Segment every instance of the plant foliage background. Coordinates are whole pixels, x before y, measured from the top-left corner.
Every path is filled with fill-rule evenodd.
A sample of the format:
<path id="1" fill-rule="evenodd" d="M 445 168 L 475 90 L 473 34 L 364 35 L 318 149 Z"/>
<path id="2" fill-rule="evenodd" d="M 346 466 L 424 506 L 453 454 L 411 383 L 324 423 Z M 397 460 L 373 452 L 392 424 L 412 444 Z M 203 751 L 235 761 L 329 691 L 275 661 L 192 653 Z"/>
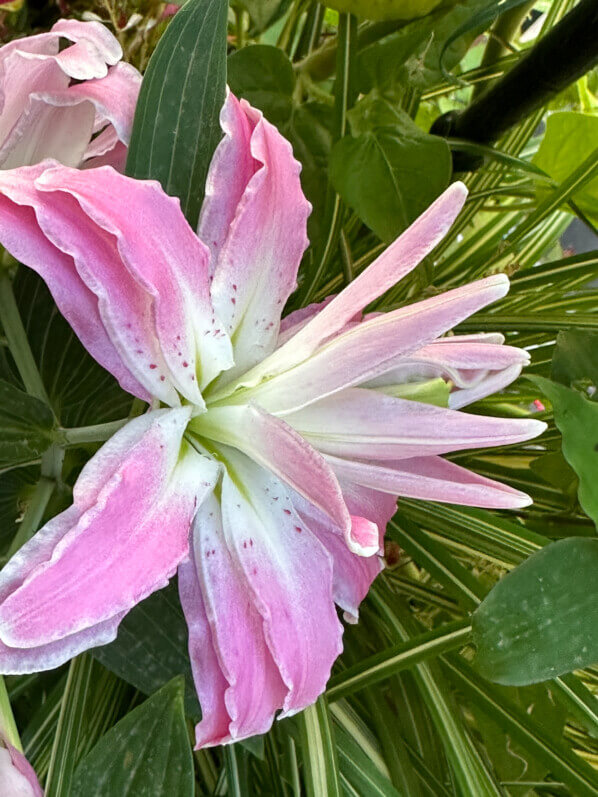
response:
<path id="1" fill-rule="evenodd" d="M 598 310 L 596 230 L 598 219 L 598 75 L 593 71 L 510 131 L 495 147 L 472 150 L 485 158 L 481 169 L 464 175 L 471 196 L 452 232 L 429 259 L 377 304 L 387 310 L 500 270 L 513 277 L 509 297 L 460 326 L 459 332 L 499 330 L 532 353 L 532 365 L 508 391 L 475 404 L 472 410 L 515 417 L 533 413 L 550 423 L 544 436 L 525 445 L 453 455 L 456 462 L 529 492 L 535 504 L 514 514 L 403 500 L 387 531 L 387 569 L 376 581 L 362 609 L 361 623 L 345 630 L 345 647 L 324 697 L 303 714 L 276 724 L 270 734 L 234 746 L 191 752 L 191 729 L 200 712 L 190 681 L 185 629 L 175 585 L 153 595 L 125 618 L 116 641 L 52 672 L 4 679 L 25 752 L 52 797 L 199 795 L 476 795 L 594 795 L 598 793 L 598 573 Z M 178 195 L 192 224 L 198 215 L 209 158 L 219 136 L 216 120 L 226 84 L 257 107 L 289 138 L 303 166 L 302 183 L 314 209 L 309 223 L 311 242 L 289 310 L 322 299 L 358 274 L 451 181 L 451 150 L 461 145 L 428 134 L 432 121 L 447 110 L 459 110 L 514 65 L 532 43 L 542 13 L 542 37 L 575 5 L 575 1 L 447 0 L 435 4 L 390 0 L 406 19 L 369 22 L 309 0 L 221 0 L 189 0 L 181 10 L 150 0 L 57 0 L 57 4 L 15 0 L 0 7 L 1 40 L 48 28 L 60 14 L 102 19 L 116 33 L 129 60 L 146 71 L 127 168 L 130 175 L 158 177 L 169 192 Z M 69 504 L 72 481 L 95 447 L 75 430 L 143 411 L 82 349 L 37 276 L 6 261 L 0 280 L 0 315 L 5 326 L 0 348 L 0 543 L 5 561 L 44 521 Z M 31 350 L 31 379 L 21 379 L 9 354 L 21 321 Z M 561 242 L 574 218 L 588 245 L 572 252 Z M 384 4 L 379 0 L 338 4 L 366 16 Z M 6 302 L 11 280 L 21 320 Z"/>

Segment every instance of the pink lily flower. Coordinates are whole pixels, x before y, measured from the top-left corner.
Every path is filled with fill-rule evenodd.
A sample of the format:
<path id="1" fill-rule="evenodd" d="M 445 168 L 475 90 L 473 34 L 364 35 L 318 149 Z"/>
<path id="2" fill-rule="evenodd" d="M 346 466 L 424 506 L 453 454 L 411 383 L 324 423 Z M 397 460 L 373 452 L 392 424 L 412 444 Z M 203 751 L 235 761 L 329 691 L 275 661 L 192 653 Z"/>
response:
<path id="1" fill-rule="evenodd" d="M 23 754 L 3 737 L 0 746 L 0 794 L 10 797 L 43 797 L 43 791 L 33 769 Z"/>
<path id="2" fill-rule="evenodd" d="M 514 379 L 529 358 L 497 336 L 440 337 L 468 316 L 507 293 L 508 278 L 500 274 L 389 313 L 362 317 L 363 309 L 415 267 L 443 237 L 462 208 L 467 190 L 456 182 L 364 272 L 334 298 L 280 320 L 307 243 L 306 220 L 311 209 L 301 190 L 298 164 L 287 141 L 253 108 L 229 94 L 220 117 L 225 134 L 213 157 L 197 234 L 189 227 L 178 206 L 155 182 L 131 180 L 106 167 L 82 172 L 49 162 L 0 174 L 0 241 L 16 258 L 40 274 L 85 347 L 131 393 L 155 408 L 128 423 L 87 462 L 74 488 L 73 506 L 50 521 L 10 560 L 0 575 L 0 672 L 17 673 L 54 667 L 85 649 L 111 642 L 125 613 L 178 572 L 180 594 L 189 629 L 189 653 L 204 717 L 197 727 L 197 746 L 231 742 L 267 731 L 278 711 L 284 717 L 305 708 L 323 691 L 341 647 L 342 628 L 334 604 L 353 622 L 371 583 L 383 567 L 381 541 L 399 495 L 485 507 L 518 508 L 531 502 L 525 494 L 470 472 L 440 457 L 447 452 L 526 441 L 545 429 L 540 421 L 484 417 L 401 397 L 401 384 L 419 385 L 421 400 L 432 382 L 450 380 L 458 406 Z"/>
<path id="3" fill-rule="evenodd" d="M 72 167 L 107 165 L 123 170 L 141 79 L 139 72 L 132 66 L 121 61 L 122 49 L 108 29 L 98 22 L 83 22 L 72 20 L 59 20 L 49 32 L 12 41 L 0 48 L 0 168 L 7 169 L 37 163 L 50 157 Z M 59 45 L 66 40 L 71 44 L 61 50 Z"/>

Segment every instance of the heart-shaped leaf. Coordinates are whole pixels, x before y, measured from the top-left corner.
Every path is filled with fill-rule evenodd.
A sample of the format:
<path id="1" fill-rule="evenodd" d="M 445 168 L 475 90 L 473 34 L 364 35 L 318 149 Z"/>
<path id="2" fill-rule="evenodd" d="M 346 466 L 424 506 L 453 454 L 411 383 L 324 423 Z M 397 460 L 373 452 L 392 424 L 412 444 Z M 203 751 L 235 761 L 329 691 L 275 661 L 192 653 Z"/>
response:
<path id="1" fill-rule="evenodd" d="M 522 686 L 543 681 L 598 662 L 598 601 L 596 597 L 596 574 L 598 570 L 598 538 L 567 538 L 548 545 L 533 555 L 503 578 L 493 589 L 473 614 L 473 637 L 477 650 L 475 665 L 479 672 L 487 678 L 500 684 Z"/>
<path id="2" fill-rule="evenodd" d="M 564 456 L 579 478 L 578 496 L 580 504 L 588 516 L 598 525 L 598 481 L 596 477 L 598 470 L 598 403 L 591 401 L 575 390 L 542 377 L 530 376 L 529 378 L 541 389 L 553 405 L 555 422 L 562 435 L 562 448 Z"/>

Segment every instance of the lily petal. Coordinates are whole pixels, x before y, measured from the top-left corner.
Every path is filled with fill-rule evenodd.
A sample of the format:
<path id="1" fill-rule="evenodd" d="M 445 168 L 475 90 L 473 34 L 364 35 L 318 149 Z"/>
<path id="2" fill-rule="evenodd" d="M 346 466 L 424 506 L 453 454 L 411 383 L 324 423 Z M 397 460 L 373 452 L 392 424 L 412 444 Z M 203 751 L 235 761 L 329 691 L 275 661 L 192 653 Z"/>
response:
<path id="1" fill-rule="evenodd" d="M 60 92 L 38 92 L 36 96 L 55 107 L 71 108 L 87 101 L 91 103 L 95 110 L 95 126 L 98 131 L 108 123 L 113 127 L 117 139 L 125 144 L 129 143 L 136 104 L 142 78 L 139 72 L 129 64 L 122 62 L 112 67 L 105 78 L 90 80 L 75 84 Z M 88 148 L 87 156 L 105 154 L 107 148 L 98 146 L 97 138 L 90 142 L 87 136 Z M 64 165 L 71 165 L 57 157 Z"/>
<path id="2" fill-rule="evenodd" d="M 324 343 L 341 330 L 352 318 L 406 275 L 441 241 L 453 223 L 465 202 L 467 190 L 463 183 L 457 182 L 452 185 L 402 234 L 361 274 L 355 279 L 291 339 L 244 378 L 243 384 L 254 385 L 267 376 L 279 373 L 307 359 Z"/>
<path id="3" fill-rule="evenodd" d="M 197 747 L 219 745 L 229 740 L 230 717 L 226 708 L 224 697 L 228 685 L 221 668 L 214 645 L 195 565 L 193 550 L 191 550 L 189 559 L 184 560 L 179 566 L 178 573 L 179 594 L 188 629 L 188 649 L 195 688 L 200 702 L 202 714 L 201 730 L 196 732 Z"/>
<path id="4" fill-rule="evenodd" d="M 168 196 L 157 182 L 136 180 L 126 177 L 107 167 L 84 171 L 71 170 L 58 166 L 47 170 L 36 182 L 39 192 L 47 192 L 54 200 L 56 191 L 75 197 L 84 215 L 94 224 L 116 239 L 117 249 L 124 266 L 153 300 L 156 330 L 163 356 L 173 381 L 182 394 L 199 406 L 204 405 L 198 388 L 206 385 L 223 370 L 232 367 L 232 354 L 230 341 L 213 309 L 209 291 L 207 250 L 188 225 L 181 211 L 179 200 Z M 75 236 L 75 222 L 69 236 Z"/>
<path id="5" fill-rule="evenodd" d="M 63 37 L 75 44 L 64 49 L 56 56 L 56 60 L 65 74 L 74 79 L 85 80 L 104 77 L 107 73 L 107 67 L 115 64 L 123 57 L 122 49 L 118 41 L 110 32 L 106 26 L 96 21 L 84 22 L 72 19 L 62 19 L 55 23 L 48 36 Z"/>
<path id="6" fill-rule="evenodd" d="M 179 404 L 178 392 L 200 407 L 204 404 L 199 388 L 232 362 L 231 345 L 212 309 L 207 278 L 207 252 L 184 219 L 177 200 L 168 197 L 156 183 L 131 180 L 106 167 L 82 172 L 46 162 L 33 169 L 23 168 L 0 173 L 0 191 L 14 203 L 0 210 L 0 240 L 12 254 L 39 273 L 47 282 L 59 306 L 91 354 L 114 374 L 125 388 L 145 399 L 152 395 L 172 406 Z M 28 232 L 24 242 L 11 228 L 15 215 Z M 81 307 L 68 292 L 85 297 L 85 307 Z M 51 267 L 44 261 L 49 250 L 52 254 Z"/>
<path id="7" fill-rule="evenodd" d="M 306 525 L 331 555 L 333 566 L 333 597 L 335 602 L 344 611 L 344 619 L 352 624 L 358 621 L 359 606 L 367 594 L 371 584 L 383 568 L 383 559 L 377 555 L 366 557 L 357 555 L 349 550 L 343 537 L 338 530 L 322 512 L 298 495 L 292 495 L 292 501 L 295 509 Z M 396 510 L 396 501 L 393 497 L 344 481 L 343 491 L 351 512 L 359 516 L 368 518 L 381 530 L 379 542 L 381 548 L 385 526 Z M 376 504 L 376 509 L 372 512 L 372 504 Z"/>
<path id="8" fill-rule="evenodd" d="M 0 148 L 0 163 L 3 169 L 10 169 L 29 164 L 36 164 L 47 158 L 54 158 L 67 165 L 79 166 L 92 136 L 95 112 L 91 103 L 78 101 L 70 108 L 57 107 L 56 103 L 49 102 L 46 95 L 32 94 L 28 99 L 28 103 L 17 122 Z M 55 96 L 59 98 L 63 92 L 56 92 Z"/>
<path id="9" fill-rule="evenodd" d="M 323 511 L 344 535 L 350 549 L 362 555 L 369 556 L 378 550 L 378 529 L 371 523 L 350 516 L 345 503 L 340 486 L 332 470 L 321 455 L 289 425 L 254 405 L 243 405 L 211 408 L 209 412 L 198 417 L 194 422 L 198 431 L 221 443 L 233 446 L 280 478 L 294 490 Z"/>
<path id="10" fill-rule="evenodd" d="M 17 40 L 0 48 L 0 164 L 4 164 L 12 149 L 28 129 L 26 122 L 19 125 L 20 116 L 32 113 L 32 109 L 28 108 L 28 97 L 39 91 L 47 91 L 58 92 L 66 90 L 69 84 L 69 79 L 52 59 L 37 59 L 16 47 L 21 40 Z"/>
<path id="11" fill-rule="evenodd" d="M 286 689 L 266 643 L 262 618 L 250 595 L 245 577 L 225 539 L 220 505 L 214 495 L 204 502 L 197 515 L 194 525 L 191 568 L 187 564 L 181 570 L 185 613 L 191 618 L 190 635 L 190 650 L 195 680 L 204 718 L 197 728 L 197 746 L 203 746 L 230 742 L 266 732 L 270 728 L 276 712 L 283 705 Z M 200 650 L 207 643 L 208 651 Z M 202 638 L 197 636 L 197 631 L 202 631 Z"/>
<path id="12" fill-rule="evenodd" d="M 396 398 L 370 389 L 350 388 L 284 417 L 286 421 L 317 449 L 324 453 L 352 459 L 394 460 L 447 453 L 464 449 L 507 445 L 531 439 L 545 430 L 545 424 L 533 419 L 512 419 L 468 414 L 423 403 Z"/>
<path id="13" fill-rule="evenodd" d="M 227 454 L 234 468 L 235 479 L 225 474 L 222 486 L 222 512 L 224 537 L 232 557 L 246 580 L 248 593 L 263 620 L 263 631 L 267 644 L 288 692 L 281 707 L 284 715 L 292 714 L 310 704 L 322 693 L 329 677 L 332 664 L 341 651 L 342 627 L 337 618 L 332 595 L 332 562 L 328 553 L 295 512 L 290 498 L 284 486 L 275 478 L 243 456 L 229 450 Z M 237 485 L 237 478 L 243 486 L 242 492 Z"/>
<path id="14" fill-rule="evenodd" d="M 483 307 L 503 297 L 508 292 L 509 282 L 505 275 L 500 274 L 470 284 L 357 324 L 325 345 L 307 360 L 289 371 L 269 379 L 251 390 L 252 397 L 268 411 L 281 415 L 297 410 L 347 387 L 369 381 L 395 367 L 403 357 L 422 347 Z"/>
<path id="15" fill-rule="evenodd" d="M 174 410 L 159 410 L 136 419 L 112 438 L 85 467 L 74 491 L 74 504 L 37 533 L 6 566 L 0 575 L 0 639 L 7 646 L 17 648 L 33 648 L 55 642 L 104 622 L 129 609 L 152 592 L 165 586 L 180 562 L 188 555 L 190 525 L 196 506 L 213 487 L 218 473 L 218 465 L 182 444 L 182 436 L 192 412 L 187 407 Z"/>
<path id="16" fill-rule="evenodd" d="M 213 274 L 212 295 L 216 311 L 234 342 L 235 367 L 225 375 L 228 380 L 252 367 L 274 349 L 278 335 L 281 313 L 287 298 L 296 286 L 297 273 L 303 252 L 307 246 L 306 223 L 311 207 L 303 195 L 299 178 L 300 164 L 294 159 L 289 142 L 256 110 L 243 100 L 239 102 L 229 91 L 221 116 L 221 123 L 226 135 L 216 151 L 208 176 L 206 197 L 199 225 L 199 235 L 211 248 Z"/>
<path id="17" fill-rule="evenodd" d="M 501 509 L 514 509 L 528 506 L 532 501 L 528 495 L 503 484 L 476 474 L 451 462 L 435 456 L 380 463 L 351 461 L 329 456 L 328 460 L 340 477 L 349 479 L 364 486 L 394 495 L 459 505 Z"/>
<path id="18" fill-rule="evenodd" d="M 41 230 L 33 209 L 38 197 L 33 185 L 36 178 L 47 168 L 47 164 L 38 164 L 34 166 L 8 171 L 0 171 L 0 242 L 15 258 L 37 272 L 47 284 L 60 311 L 70 323 L 78 337 L 90 353 L 100 364 L 114 375 L 125 390 L 147 401 L 151 400 L 151 392 L 136 379 L 125 364 L 105 329 L 98 308 L 98 299 L 81 279 L 75 267 L 73 259 L 51 243 Z"/>
<path id="19" fill-rule="evenodd" d="M 33 769 L 23 754 L 4 739 L 5 747 L 0 747 L 0 794 L 10 797 L 43 797 L 43 793 L 36 775 Z"/>
<path id="20" fill-rule="evenodd" d="M 499 391 L 516 379 L 523 367 L 529 363 L 529 354 L 524 350 L 502 344 L 502 336 L 483 335 L 479 336 L 453 336 L 439 339 L 415 352 L 401 361 L 396 367 L 368 383 L 366 387 L 380 387 L 390 385 L 397 385 L 440 377 L 452 383 L 453 387 L 449 400 L 449 406 L 453 409 L 458 409 L 486 396 Z"/>

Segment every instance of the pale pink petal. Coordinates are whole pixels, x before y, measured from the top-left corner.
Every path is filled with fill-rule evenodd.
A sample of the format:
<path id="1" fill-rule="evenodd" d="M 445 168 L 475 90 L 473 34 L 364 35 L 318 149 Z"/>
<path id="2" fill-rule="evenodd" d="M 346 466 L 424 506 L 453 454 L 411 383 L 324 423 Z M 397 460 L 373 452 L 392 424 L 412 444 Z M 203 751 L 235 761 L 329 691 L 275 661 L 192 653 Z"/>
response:
<path id="1" fill-rule="evenodd" d="M 355 279 L 290 340 L 265 361 L 255 368 L 247 377 L 247 384 L 255 384 L 266 375 L 275 374 L 303 361 L 311 355 L 325 342 L 341 330 L 351 319 L 371 302 L 393 286 L 416 266 L 444 237 L 463 206 L 467 195 L 467 188 L 458 182 L 452 185 L 392 244 L 360 275 Z"/>
<path id="2" fill-rule="evenodd" d="M 27 115 L 29 106 L 29 96 L 38 91 L 62 91 L 66 89 L 70 80 L 51 59 L 37 59 L 15 47 L 22 39 L 0 48 L 0 164 L 4 163 L 10 151 L 9 137 L 13 143 L 18 140 L 19 136 L 15 129 L 22 115 Z M 24 122 L 20 129 L 22 134 L 28 127 Z"/>
<path id="3" fill-rule="evenodd" d="M 503 297 L 508 292 L 509 282 L 505 275 L 499 274 L 425 300 L 376 317 L 355 326 L 327 343 L 307 360 L 289 371 L 271 378 L 251 390 L 252 397 L 268 411 L 283 414 L 296 410 L 347 387 L 369 381 L 395 367 L 402 358 L 425 345 L 486 305 Z"/>
<path id="4" fill-rule="evenodd" d="M 77 83 L 62 91 L 38 91 L 36 95 L 51 105 L 66 108 L 76 106 L 87 101 L 95 108 L 95 127 L 101 130 L 107 123 L 113 127 L 118 140 L 126 144 L 129 143 L 137 99 L 142 79 L 140 74 L 131 64 L 119 63 L 109 69 L 106 77 Z M 90 142 L 91 136 L 88 136 L 89 150 L 93 156 L 106 153 L 98 148 L 97 139 Z"/>
<path id="5" fill-rule="evenodd" d="M 82 474 L 82 484 L 74 489 L 74 505 L 34 536 L 0 574 L 0 640 L 10 647 L 33 648 L 66 638 L 126 611 L 152 592 L 165 586 L 189 551 L 189 531 L 196 505 L 213 488 L 219 467 L 211 460 L 197 453 L 181 440 L 192 411 L 187 407 L 175 410 L 159 410 L 132 421 L 133 428 L 117 433 L 104 454 L 102 448 Z M 123 453 L 123 443 L 130 446 Z"/>
<path id="6" fill-rule="evenodd" d="M 41 63 L 50 62 L 58 66 L 65 76 L 78 80 L 84 80 L 104 77 L 107 73 L 108 67 L 117 63 L 122 57 L 122 50 L 117 40 L 103 24 L 93 21 L 63 20 L 58 21 L 49 32 L 17 39 L 3 46 L 0 50 L 0 61 L 18 51 Z M 65 39 L 73 43 L 61 49 L 61 39 Z"/>
<path id="7" fill-rule="evenodd" d="M 266 732 L 271 726 L 275 713 L 283 705 L 286 689 L 266 643 L 263 621 L 251 597 L 245 577 L 225 542 L 220 505 L 213 495 L 204 502 L 197 515 L 194 524 L 192 554 L 193 576 L 185 572 L 185 590 L 195 590 L 195 595 L 187 594 L 185 611 L 201 625 L 190 636 L 191 657 L 204 720 L 197 726 L 197 745 L 203 746 L 229 742 Z M 196 635 L 198 629 L 205 635 L 200 640 Z M 199 602 L 198 606 L 191 605 L 191 597 Z M 208 652 L 199 650 L 207 642 Z"/>
<path id="8" fill-rule="evenodd" d="M 529 354 L 524 350 L 502 344 L 502 336 L 485 335 L 481 336 L 453 336 L 441 338 L 422 348 L 400 361 L 396 367 L 366 384 L 369 388 L 405 384 L 439 377 L 451 382 L 453 387 L 449 400 L 449 407 L 456 409 L 500 390 L 516 379 L 523 367 L 529 363 Z"/>
<path id="9" fill-rule="evenodd" d="M 305 307 L 297 309 L 286 316 L 281 320 L 279 334 L 277 342 L 277 347 L 281 346 L 297 333 L 301 329 L 326 306 L 335 298 L 333 294 L 321 302 L 311 304 Z"/>
<path id="10" fill-rule="evenodd" d="M 70 107 L 59 107 L 48 100 L 48 95 L 31 94 L 28 100 L 27 105 L 11 132 L 0 148 L 0 163 L 3 169 L 10 169 L 32 164 L 37 164 L 47 158 L 55 159 L 69 166 L 79 166 L 87 148 L 92 135 L 95 113 L 92 103 L 79 101 Z"/>
<path id="11" fill-rule="evenodd" d="M 514 365 L 501 371 L 491 371 L 474 386 L 467 388 L 460 388 L 454 389 L 449 396 L 449 408 L 457 410 L 490 395 L 498 393 L 517 379 L 520 374 L 522 369 L 522 365 Z"/>
<path id="12" fill-rule="evenodd" d="M 123 363 L 149 394 L 172 406 L 179 404 L 177 389 L 182 392 L 183 386 L 173 376 L 165 359 L 155 326 L 153 297 L 139 282 L 122 261 L 115 236 L 108 233 L 85 214 L 76 198 L 65 192 L 51 192 L 44 191 L 36 193 L 34 208 L 39 225 L 44 234 L 59 250 L 72 258 L 81 281 L 97 296 L 100 318 Z M 193 348 L 180 346 L 181 360 L 192 361 Z M 197 398 L 197 383 L 193 382 L 195 392 L 187 390 L 189 398 Z"/>
<path id="13" fill-rule="evenodd" d="M 393 460 L 440 454 L 465 449 L 507 445 L 533 438 L 545 430 L 545 424 L 532 419 L 514 419 L 467 414 L 423 403 L 396 398 L 370 389 L 350 388 L 285 416 L 285 420 L 318 450 L 324 453 L 352 459 L 372 459 Z"/>
<path id="14" fill-rule="evenodd" d="M 0 793 L 6 797 L 43 797 L 43 791 L 40 786 L 36 774 L 24 755 L 13 746 L 4 740 L 6 745 L 0 748 Z"/>
<path id="15" fill-rule="evenodd" d="M 345 620 L 352 623 L 357 621 L 360 604 L 365 597 L 373 581 L 383 568 L 383 560 L 377 555 L 367 557 L 359 556 L 350 551 L 339 531 L 322 512 L 295 493 L 292 497 L 293 506 L 302 520 L 312 533 L 316 535 L 331 556 L 333 567 L 333 597 L 336 604 L 343 610 Z M 383 533 L 386 523 L 396 508 L 396 501 L 391 497 L 378 492 L 385 502 L 392 504 L 393 508 L 382 527 L 381 544 Z M 362 516 L 366 516 L 367 509 L 360 501 L 358 507 L 353 506 L 351 510 Z M 366 489 L 354 485 L 354 492 L 361 491 L 365 493 Z M 381 522 L 380 513 L 376 513 L 376 521 Z M 375 492 L 370 490 L 370 495 Z"/>
<path id="16" fill-rule="evenodd" d="M 0 673 L 5 674 L 23 674 L 51 669 L 59 666 L 85 650 L 109 643 L 116 638 L 118 626 L 125 614 L 121 612 L 105 621 L 51 643 L 26 648 L 10 647 L 0 640 Z M 76 504 L 51 520 L 38 533 L 9 560 L 0 573 L 0 603 L 23 584 L 29 573 L 50 559 L 56 546 L 79 519 L 82 511 Z M 145 424 L 130 424 L 126 427 L 127 433 L 123 430 L 104 446 L 101 456 L 92 458 L 82 473 L 76 485 L 77 489 L 87 471 L 102 477 L 105 463 L 110 471 L 114 471 L 123 457 L 126 445 L 134 445 L 141 437 Z M 86 508 L 94 502 L 102 486 L 101 482 L 81 491 L 80 506 Z M 108 455 L 104 457 L 106 449 L 110 449 Z"/>
<path id="17" fill-rule="evenodd" d="M 0 641 L 0 673 L 7 675 L 16 675 L 34 673 L 59 667 L 84 651 L 110 643 L 117 637 L 118 627 L 126 612 L 122 612 L 109 619 L 82 631 L 67 636 L 54 642 L 33 647 L 23 648 L 11 647 Z"/>
<path id="18" fill-rule="evenodd" d="M 48 35 L 57 35 L 75 43 L 64 49 L 55 57 L 62 70 L 70 77 L 79 80 L 85 80 L 104 77 L 107 73 L 107 67 L 117 63 L 122 57 L 122 49 L 117 40 L 103 24 L 93 21 L 86 22 L 70 19 L 62 19 L 55 23 Z"/>
<path id="19" fill-rule="evenodd" d="M 122 54 L 120 46 L 110 32 L 101 23 L 60 20 L 50 32 L 16 40 L 0 48 L 0 165 L 7 169 L 35 163 L 47 158 L 55 158 L 67 165 L 79 166 L 96 128 L 93 123 L 103 116 L 105 125 L 109 123 L 115 126 L 122 141 L 128 141 L 141 76 L 128 64 L 117 64 Z M 58 51 L 63 38 L 69 39 L 75 43 Z M 83 81 L 69 86 L 72 79 Z"/>
<path id="20" fill-rule="evenodd" d="M 275 478 L 243 456 L 228 449 L 223 453 L 235 479 L 225 474 L 222 486 L 222 512 L 224 537 L 231 555 L 247 584 L 247 596 L 254 604 L 263 620 L 263 631 L 268 647 L 287 690 L 282 707 L 284 715 L 289 715 L 311 704 L 324 690 L 333 662 L 341 651 L 342 627 L 337 618 L 332 595 L 332 562 L 329 554 L 296 513 L 285 487 Z"/>
<path id="21" fill-rule="evenodd" d="M 300 164 L 294 159 L 290 144 L 258 111 L 229 93 L 222 116 L 225 138 L 216 154 L 208 180 L 208 195 L 199 227 L 200 236 L 211 247 L 214 259 L 212 293 L 215 308 L 233 341 L 235 366 L 226 376 L 227 380 L 255 365 L 274 349 L 278 335 L 281 313 L 288 297 L 295 287 L 299 263 L 307 245 L 306 224 L 311 207 L 303 195 L 299 178 Z"/>
<path id="22" fill-rule="evenodd" d="M 245 113 L 237 98 L 228 90 L 225 101 L 220 113 L 220 124 L 224 134 L 213 155 L 206 180 L 205 197 L 201 211 L 198 228 L 198 235 L 210 249 L 210 276 L 212 276 L 247 185 L 260 166 L 251 153 L 251 137 L 256 124 L 255 115 Z"/>
<path id="23" fill-rule="evenodd" d="M 529 496 L 506 485 L 478 475 L 440 457 L 433 456 L 402 460 L 392 463 L 369 463 L 345 460 L 335 457 L 326 457 L 339 477 L 348 479 L 363 486 L 398 496 L 470 506 L 501 509 L 513 509 L 528 506 L 531 502 Z"/>
<path id="24" fill-rule="evenodd" d="M 36 187 L 54 200 L 58 192 L 74 197 L 89 220 L 115 239 L 118 252 L 124 266 L 153 301 L 154 322 L 163 357 L 168 367 L 171 381 L 184 396 L 200 407 L 203 403 L 199 389 L 208 384 L 219 373 L 233 365 L 230 341 L 214 311 L 210 298 L 207 268 L 208 252 L 186 222 L 177 199 L 167 196 L 157 182 L 134 180 L 119 174 L 109 167 L 80 171 L 56 167 L 46 171 L 36 182 Z M 144 360 L 141 368 L 156 370 Z"/>
<path id="25" fill-rule="evenodd" d="M 4 76 L 6 62 L 13 54 L 17 52 L 34 56 L 31 60 L 36 60 L 40 62 L 54 59 L 44 59 L 44 56 L 53 56 L 57 54 L 59 50 L 60 37 L 49 32 L 45 32 L 40 34 L 18 38 L 4 44 L 0 48 L 0 74 Z"/>
<path id="26" fill-rule="evenodd" d="M 99 314 L 97 298 L 80 278 L 72 258 L 55 247 L 41 231 L 33 209 L 38 197 L 33 185 L 35 179 L 47 168 L 47 163 L 10 171 L 0 171 L 0 242 L 16 259 L 35 270 L 46 282 L 60 311 L 70 323 L 80 340 L 96 360 L 116 377 L 124 389 L 145 400 L 151 399 L 151 393 L 135 379 L 121 358 L 106 331 Z"/>
<path id="27" fill-rule="evenodd" d="M 192 427 L 202 435 L 240 450 L 288 484 L 294 490 L 323 511 L 345 536 L 347 544 L 352 550 L 363 555 L 370 555 L 378 550 L 378 530 L 370 524 L 352 520 L 345 504 L 339 484 L 332 470 L 320 454 L 285 422 L 270 415 L 254 405 L 211 407 L 209 412 L 196 418 Z"/>
<path id="28" fill-rule="evenodd" d="M 91 143 L 97 145 L 94 147 L 90 146 L 87 150 L 85 155 L 86 159 L 80 167 L 86 169 L 97 168 L 104 166 L 110 166 L 119 172 L 124 173 L 125 172 L 128 153 L 128 147 L 119 140 L 116 133 L 112 127 L 108 127 Z M 98 149 L 100 152 L 95 154 Z"/>
<path id="29" fill-rule="evenodd" d="M 369 519 L 379 530 L 379 547 L 382 548 L 384 535 L 388 523 L 397 511 L 396 498 L 382 492 L 364 487 L 349 480 L 337 474 L 346 504 L 352 516 L 358 516 Z"/>
<path id="30" fill-rule="evenodd" d="M 190 557 L 179 565 L 178 574 L 179 594 L 188 629 L 188 649 L 195 687 L 202 711 L 202 720 L 197 727 L 196 736 L 197 747 L 222 744 L 229 740 L 229 729 L 230 719 L 225 705 L 224 696 L 228 684 L 223 674 L 214 646 L 195 566 L 194 557 L 191 550 Z"/>

